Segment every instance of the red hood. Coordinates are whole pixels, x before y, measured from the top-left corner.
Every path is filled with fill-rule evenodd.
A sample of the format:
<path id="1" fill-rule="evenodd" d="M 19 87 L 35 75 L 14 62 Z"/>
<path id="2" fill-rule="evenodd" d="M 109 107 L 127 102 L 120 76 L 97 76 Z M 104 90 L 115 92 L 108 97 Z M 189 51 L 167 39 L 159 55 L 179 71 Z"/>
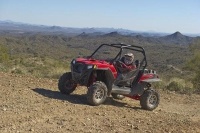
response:
<path id="1" fill-rule="evenodd" d="M 76 61 L 82 63 L 86 64 L 97 65 L 97 66 L 100 65 L 104 65 L 102 64 L 106 65 L 110 65 L 109 66 L 111 65 L 106 61 L 102 60 L 97 60 L 90 58 L 89 59 L 85 58 L 77 58 Z"/>
<path id="2" fill-rule="evenodd" d="M 107 69 L 105 70 L 109 69 L 113 74 L 116 79 L 117 75 L 117 71 L 114 66 L 114 65 L 107 62 L 108 61 L 100 60 L 96 60 L 91 58 L 87 59 L 89 58 L 77 58 L 76 61 L 77 62 L 86 64 L 91 65 L 96 65 L 97 70 L 98 69 L 103 69 L 103 70 Z"/>

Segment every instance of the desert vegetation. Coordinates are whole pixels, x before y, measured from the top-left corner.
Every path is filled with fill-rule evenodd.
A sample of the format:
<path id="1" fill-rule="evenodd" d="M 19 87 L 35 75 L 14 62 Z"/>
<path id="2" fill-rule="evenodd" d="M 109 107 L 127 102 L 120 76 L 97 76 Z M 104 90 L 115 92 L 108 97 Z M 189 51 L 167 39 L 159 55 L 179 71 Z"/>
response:
<path id="1" fill-rule="evenodd" d="M 164 41 L 160 41 L 155 38 L 151 37 L 133 36 L 125 36 L 115 33 L 110 34 L 93 36 L 84 34 L 79 35 L 75 36 L 68 36 L 63 34 L 47 35 L 49 34 L 35 33 L 31 34 L 28 33 L 24 34 L 4 34 L 0 36 L 0 70 L 5 72 L 37 76 L 35 77 L 57 78 L 63 73 L 70 70 L 70 61 L 78 56 L 87 56 L 91 54 L 100 44 L 105 43 L 124 43 L 128 44 L 139 45 L 145 48 L 148 62 L 148 69 L 155 69 L 159 74 L 163 82 L 155 85 L 156 87 L 169 90 L 183 93 L 194 92 L 198 92 L 199 88 L 199 80 L 200 75 L 199 68 L 200 64 L 199 43 L 199 39 L 194 39 L 192 44 L 184 45 L 173 44 L 174 39 L 170 45 L 169 42 Z M 183 38 L 179 33 L 175 33 L 176 36 Z M 171 36 L 167 36 L 168 38 Z M 162 37 L 166 40 L 166 38 Z"/>
<path id="2" fill-rule="evenodd" d="M 193 74 L 191 78 L 191 80 L 194 86 L 195 90 L 199 93 L 200 93 L 200 39 L 195 42 L 194 43 L 194 44 L 190 46 L 190 48 L 193 54 L 191 58 L 186 64 L 186 69 L 191 70 L 189 71 L 193 72 Z"/>

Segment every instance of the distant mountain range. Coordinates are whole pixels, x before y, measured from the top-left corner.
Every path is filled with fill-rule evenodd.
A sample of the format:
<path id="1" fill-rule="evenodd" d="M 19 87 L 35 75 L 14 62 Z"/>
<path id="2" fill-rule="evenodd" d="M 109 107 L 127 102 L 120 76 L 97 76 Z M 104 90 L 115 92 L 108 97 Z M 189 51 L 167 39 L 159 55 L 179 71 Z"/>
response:
<path id="1" fill-rule="evenodd" d="M 39 32 L 51 34 L 51 33 L 58 34 L 62 34 L 75 35 L 83 33 L 89 34 L 93 33 L 97 35 L 101 35 L 110 33 L 111 32 L 117 32 L 122 35 L 137 35 L 139 34 L 145 36 L 160 36 L 167 35 L 164 33 L 155 33 L 141 32 L 133 31 L 125 29 L 104 28 L 77 28 L 67 27 L 53 26 L 37 25 L 33 25 L 24 23 L 9 21 L 0 21 L 0 32 L 7 31 L 14 33 L 21 33 L 30 32 L 34 32 L 38 33 Z"/>
<path id="2" fill-rule="evenodd" d="M 152 32 L 146 32 L 134 31 L 125 29 L 105 28 L 77 28 L 67 27 L 53 26 L 37 25 L 24 23 L 18 22 L 14 22 L 9 20 L 5 21 L 1 21 L 0 19 L 0 32 L 5 31 L 11 31 L 15 33 L 32 32 L 40 32 L 55 33 L 60 34 L 58 33 L 69 34 L 76 34 L 87 33 L 85 34 L 94 33 L 100 35 L 107 34 L 112 32 L 116 32 L 122 35 L 128 35 L 132 36 L 141 35 L 145 37 L 159 37 L 169 35 L 168 33 Z M 193 37 L 198 36 L 200 36 L 200 32 L 199 34 L 185 34 L 185 35 Z"/>
<path id="3" fill-rule="evenodd" d="M 179 32 L 178 31 L 172 34 L 163 33 L 147 32 L 141 32 L 133 31 L 125 29 L 104 28 L 76 28 L 66 27 L 54 26 L 36 25 L 23 23 L 10 21 L 0 21 L 0 34 L 37 34 L 58 35 L 72 36 L 83 37 L 97 37 L 95 36 L 102 37 L 131 37 L 137 41 L 146 42 L 154 44 L 169 44 L 186 45 L 190 44 L 195 38 L 199 38 L 196 36 L 200 36 L 200 34 L 186 35 L 184 35 Z"/>

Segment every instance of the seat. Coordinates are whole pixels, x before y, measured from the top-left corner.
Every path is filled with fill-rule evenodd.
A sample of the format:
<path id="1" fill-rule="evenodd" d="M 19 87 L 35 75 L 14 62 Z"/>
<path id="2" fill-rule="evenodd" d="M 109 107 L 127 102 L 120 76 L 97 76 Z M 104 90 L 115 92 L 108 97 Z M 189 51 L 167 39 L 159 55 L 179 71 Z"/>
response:
<path id="1" fill-rule="evenodd" d="M 136 69 L 129 71 L 128 72 L 124 70 L 118 69 L 118 75 L 114 83 L 115 85 L 122 86 L 131 86 L 132 83 L 137 74 L 138 70 L 139 69 Z"/>

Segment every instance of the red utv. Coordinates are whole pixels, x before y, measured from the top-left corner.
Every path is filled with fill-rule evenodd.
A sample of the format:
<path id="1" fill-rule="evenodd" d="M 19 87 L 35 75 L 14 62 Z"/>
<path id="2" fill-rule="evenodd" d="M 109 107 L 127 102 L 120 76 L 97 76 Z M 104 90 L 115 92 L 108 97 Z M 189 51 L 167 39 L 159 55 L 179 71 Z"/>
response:
<path id="1" fill-rule="evenodd" d="M 77 85 L 87 86 L 88 89 L 87 94 L 87 100 L 90 105 L 99 105 L 103 103 L 108 96 L 112 95 L 116 99 L 123 99 L 125 96 L 133 99 L 140 100 L 140 104 L 143 109 L 150 110 L 154 110 L 158 105 L 160 100 L 159 95 L 155 90 L 151 88 L 151 83 L 154 82 L 160 81 L 155 71 L 146 69 L 147 63 L 145 51 L 142 47 L 138 46 L 122 44 L 102 44 L 89 56 L 82 58 L 76 58 L 71 61 L 71 72 L 64 73 L 60 78 L 58 83 L 58 87 L 61 93 L 66 94 L 70 94 L 76 89 Z M 119 67 L 121 63 L 122 65 L 121 59 L 124 53 L 133 52 L 137 60 L 135 61 L 137 68 L 127 73 L 123 73 L 123 68 Z"/>

